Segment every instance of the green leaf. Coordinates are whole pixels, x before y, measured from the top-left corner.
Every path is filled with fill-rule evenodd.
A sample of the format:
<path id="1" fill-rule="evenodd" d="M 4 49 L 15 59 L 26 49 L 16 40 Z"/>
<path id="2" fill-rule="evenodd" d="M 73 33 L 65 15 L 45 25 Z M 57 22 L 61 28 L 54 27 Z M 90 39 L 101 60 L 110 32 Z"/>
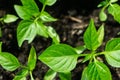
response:
<path id="1" fill-rule="evenodd" d="M 101 25 L 97 32 L 98 38 L 97 42 L 98 40 L 98 45 L 99 47 L 102 43 L 104 38 L 104 25 Z"/>
<path id="2" fill-rule="evenodd" d="M 105 49 L 105 57 L 107 61 L 111 66 L 116 67 L 120 67 L 120 53 L 119 55 L 120 51 L 120 38 L 115 38 L 107 42 Z"/>
<path id="3" fill-rule="evenodd" d="M 21 0 L 21 1 L 23 5 L 24 6 L 15 5 L 14 7 L 18 15 L 21 19 L 28 20 L 32 18 L 37 16 L 39 13 L 39 9 L 34 0 Z"/>
<path id="4" fill-rule="evenodd" d="M 29 20 L 32 16 L 32 14 L 27 10 L 28 9 L 22 6 L 16 5 L 14 6 L 15 10 L 20 18 L 25 20 Z"/>
<path id="5" fill-rule="evenodd" d="M 77 63 L 77 60 L 78 56 L 74 49 L 70 46 L 65 44 L 56 44 L 58 45 L 53 45 L 49 47 L 40 55 L 38 59 L 40 60 L 48 66 L 53 70 L 57 72 L 68 72 L 74 69 Z"/>
<path id="6" fill-rule="evenodd" d="M 38 35 L 48 38 L 47 27 L 43 24 L 41 22 L 37 21 L 36 23 L 35 21 L 36 26 L 36 30 Z"/>
<path id="7" fill-rule="evenodd" d="M 107 16 L 105 12 L 102 10 L 101 11 L 99 15 L 100 21 L 106 21 L 107 20 Z"/>
<path id="8" fill-rule="evenodd" d="M 58 0 L 39 0 L 41 3 L 49 6 L 51 6 Z"/>
<path id="9" fill-rule="evenodd" d="M 120 12 L 120 6 L 117 4 L 111 4 L 108 8 L 108 12 L 113 16 L 116 21 L 120 23 L 120 16 L 119 18 Z"/>
<path id="10" fill-rule="evenodd" d="M 89 80 L 88 73 L 88 69 L 87 71 L 88 67 L 84 68 L 84 69 L 82 73 L 82 77 L 81 80 Z"/>
<path id="11" fill-rule="evenodd" d="M 28 66 L 31 71 L 35 68 L 36 64 L 37 57 L 36 56 L 36 52 L 33 46 L 30 51 L 30 53 L 28 59 Z"/>
<path id="12" fill-rule="evenodd" d="M 110 40 L 109 40 L 106 45 L 105 47 L 105 51 L 113 51 L 120 50 L 120 38 L 114 38 Z"/>
<path id="13" fill-rule="evenodd" d="M 44 80 L 53 80 L 55 77 L 57 73 L 58 72 L 52 71 L 54 70 L 49 69 L 45 75 L 44 78 Z"/>
<path id="14" fill-rule="evenodd" d="M 99 47 L 98 44 L 98 37 L 96 29 L 94 23 L 93 19 L 91 19 L 90 23 L 87 29 L 84 34 L 84 42 L 85 44 L 87 49 L 91 50 L 95 50 Z"/>
<path id="15" fill-rule="evenodd" d="M 7 14 L 6 17 L 5 15 L 3 19 L 5 23 L 9 23 L 14 22 L 19 18 L 17 17 L 16 16 L 11 14 Z"/>
<path id="16" fill-rule="evenodd" d="M 39 13 L 39 9 L 37 5 L 34 0 L 21 0 L 22 3 L 25 8 L 29 9 L 30 13 L 32 14 Z"/>
<path id="17" fill-rule="evenodd" d="M 114 3 L 118 1 L 119 0 L 110 0 L 111 3 Z"/>
<path id="18" fill-rule="evenodd" d="M 43 11 L 40 16 L 40 18 L 42 21 L 43 22 L 50 22 L 58 20 L 54 18 L 50 15 L 50 14 L 44 11 Z"/>
<path id="19" fill-rule="evenodd" d="M 31 43 L 35 37 L 37 33 L 36 26 L 36 25 L 33 21 L 27 20 L 22 20 L 19 24 L 17 30 L 17 35 L 18 45 L 21 46 L 23 42 L 23 41 L 28 40 L 28 43 Z"/>
<path id="20" fill-rule="evenodd" d="M 48 28 L 47 26 L 47 32 L 52 39 L 53 43 L 55 44 L 59 44 L 60 43 L 60 39 L 59 36 L 54 29 L 54 27 L 53 29 L 50 25 Z"/>
<path id="21" fill-rule="evenodd" d="M 88 65 L 88 67 L 86 67 L 83 71 L 81 80 L 112 80 L 112 79 L 110 71 L 106 65 L 101 62 L 95 61 L 97 62 L 93 62 Z"/>
<path id="22" fill-rule="evenodd" d="M 17 73 L 17 74 L 14 78 L 13 80 L 26 80 L 26 76 L 28 75 L 28 70 L 26 69 L 22 69 L 21 71 Z"/>
<path id="23" fill-rule="evenodd" d="M 9 71 L 13 71 L 17 69 L 19 66 L 20 68 L 20 64 L 17 58 L 13 55 L 7 52 L 3 52 L 1 53 L 0 54 L 0 63 L 3 68 Z"/>
<path id="24" fill-rule="evenodd" d="M 100 2 L 100 4 L 96 7 L 101 7 L 107 5 L 108 2 L 104 1 Z"/>
<path id="25" fill-rule="evenodd" d="M 71 72 L 67 72 L 65 73 L 59 73 L 60 80 L 71 80 Z"/>
<path id="26" fill-rule="evenodd" d="M 105 53 L 105 57 L 107 61 L 111 66 L 116 67 L 120 67 L 120 50 L 115 50 L 117 51 L 106 51 Z"/>

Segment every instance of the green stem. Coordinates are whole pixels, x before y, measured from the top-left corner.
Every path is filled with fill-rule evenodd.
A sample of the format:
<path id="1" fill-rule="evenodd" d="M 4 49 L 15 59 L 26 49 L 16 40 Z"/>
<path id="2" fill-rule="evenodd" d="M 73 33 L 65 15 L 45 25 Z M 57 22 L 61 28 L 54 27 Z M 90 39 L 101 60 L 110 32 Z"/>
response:
<path id="1" fill-rule="evenodd" d="M 103 55 L 107 52 L 101 52 L 96 54 L 94 55 L 96 56 Z"/>
<path id="2" fill-rule="evenodd" d="M 94 51 L 92 51 L 91 54 L 92 55 L 90 60 L 89 63 L 90 64 L 94 58 L 96 56 L 94 56 L 96 52 Z"/>
<path id="3" fill-rule="evenodd" d="M 32 73 L 32 71 L 30 71 L 30 74 L 31 80 L 34 80 Z"/>
<path id="4" fill-rule="evenodd" d="M 44 3 L 42 8 L 41 13 L 45 10 L 46 4 L 45 5 Z"/>
<path id="5" fill-rule="evenodd" d="M 35 22 L 39 19 L 44 10 L 45 10 L 46 4 L 43 4 L 42 10 L 41 11 L 39 15 L 34 21 Z"/>

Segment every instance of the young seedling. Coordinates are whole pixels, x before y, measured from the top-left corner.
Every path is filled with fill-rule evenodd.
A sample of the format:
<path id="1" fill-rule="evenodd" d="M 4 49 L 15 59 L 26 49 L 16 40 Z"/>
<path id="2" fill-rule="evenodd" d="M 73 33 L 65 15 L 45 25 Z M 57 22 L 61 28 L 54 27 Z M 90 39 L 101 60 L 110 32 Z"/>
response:
<path id="1" fill-rule="evenodd" d="M 8 23 L 6 24 L 14 22 L 19 18 L 17 17 L 16 16 L 11 14 L 8 14 L 6 15 L 1 18 L 0 17 L 0 22 L 3 26 L 5 22 L 6 23 Z M 1 29 L 2 27 L 0 25 L 0 37 L 2 37 L 2 30 Z"/>
<path id="2" fill-rule="evenodd" d="M 104 26 L 102 25 L 98 30 L 98 31 L 96 30 L 93 19 L 91 19 L 90 23 L 84 34 L 84 41 L 85 45 L 84 49 L 82 48 L 79 50 L 74 48 L 69 45 L 65 44 L 56 44 L 49 47 L 44 51 L 43 52 L 38 58 L 38 59 L 44 63 L 48 66 L 49 66 L 51 70 L 49 70 L 45 76 L 44 80 L 53 80 L 55 76 L 57 73 L 61 80 L 71 80 L 71 72 L 75 67 L 77 63 L 78 58 L 84 57 L 84 59 L 80 62 L 85 63 L 87 61 L 89 61 L 88 65 L 83 71 L 81 80 L 112 80 L 111 73 L 109 69 L 105 63 L 104 65 L 104 61 L 99 60 L 96 58 L 101 56 L 99 55 L 104 55 L 108 64 L 114 67 L 120 67 L 120 54 L 119 56 L 120 50 L 120 38 L 116 38 L 109 41 L 107 43 L 103 52 L 97 52 L 97 50 L 102 44 L 102 43 L 104 36 Z M 89 52 L 87 53 L 85 53 L 82 51 L 86 49 L 88 49 Z"/>
<path id="3" fill-rule="evenodd" d="M 85 32 L 83 37 L 84 41 L 84 45 L 82 46 L 78 46 L 77 48 L 73 48 L 73 47 L 67 44 L 60 44 L 60 40 L 58 35 L 55 31 L 51 26 L 46 26 L 45 23 L 48 22 L 56 21 L 58 19 L 53 18 L 50 14 L 45 11 L 45 7 L 47 6 L 51 6 L 57 1 L 55 0 L 39 0 L 43 5 L 42 9 L 39 12 L 39 9 L 34 0 L 21 0 L 23 6 L 17 5 L 14 6 L 17 13 L 20 18 L 22 19 L 18 26 L 17 31 L 17 36 L 18 44 L 21 48 L 21 46 L 25 40 L 28 40 L 28 43 L 31 43 L 36 36 L 37 35 L 47 38 L 49 37 L 52 38 L 53 44 L 54 45 L 49 46 L 46 50 L 42 52 L 42 54 L 38 56 L 38 59 L 48 66 L 51 69 L 49 69 L 44 77 L 44 80 L 54 80 L 57 74 L 59 76 L 60 80 L 71 80 L 72 75 L 71 71 L 75 68 L 77 64 L 77 59 L 82 58 L 81 64 L 82 63 L 84 63 L 88 61 L 88 65 L 83 69 L 81 80 L 112 80 L 112 76 L 110 71 L 106 64 L 104 64 L 104 61 L 98 59 L 98 57 L 102 58 L 101 55 L 105 56 L 105 58 L 109 65 L 113 66 L 114 67 L 120 67 L 120 38 L 114 38 L 108 41 L 105 46 L 105 50 L 101 52 L 96 51 L 102 44 L 104 37 L 104 25 L 101 25 L 99 29 L 97 30 L 96 30 L 93 19 L 92 18 Z M 37 59 L 36 52 L 33 46 L 32 48 L 31 48 L 27 63 L 26 65 L 22 65 L 19 61 L 15 56 L 8 52 L 2 52 L 2 42 L 0 42 L 0 65 L 5 69 L 9 71 L 14 71 L 19 68 L 19 71 L 13 79 L 14 80 L 26 80 L 26 78 L 29 74 L 31 80 L 34 80 L 32 73 L 35 68 Z M 116 21 L 120 23 L 120 19 L 119 15 L 120 15 L 119 9 L 120 11 L 120 7 L 116 2 L 119 0 L 105 0 L 98 5 L 98 7 L 103 7 L 101 11 L 99 16 L 101 21 L 105 21 L 107 18 L 107 14 L 106 16 L 105 9 L 109 10 L 108 11 L 108 13 L 112 15 Z M 16 21 L 18 18 L 13 15 L 9 14 L 4 17 L 0 19 L 1 24 L 3 22 L 8 23 Z M 83 51 L 87 49 L 87 53 Z"/>
<path id="4" fill-rule="evenodd" d="M 20 70 L 16 75 L 13 80 L 26 80 L 26 78 L 30 73 L 31 80 L 35 80 L 34 79 L 32 75 L 32 72 L 34 69 L 36 65 L 36 59 L 37 61 L 36 54 L 34 47 L 31 48 L 30 53 L 28 58 L 28 62 L 26 66 L 23 66 L 18 60 L 15 56 L 10 53 L 6 52 L 2 52 L 2 41 L 0 44 L 0 65 L 5 69 L 8 71 L 14 71 L 19 68 L 20 68 Z"/>
<path id="5" fill-rule="evenodd" d="M 120 5 L 118 4 L 117 3 L 118 0 L 105 0 L 101 2 L 98 6 L 98 7 L 102 7 L 101 11 L 99 15 L 100 20 L 102 21 L 106 21 L 107 19 L 107 14 L 105 12 L 106 8 L 107 9 L 109 14 L 110 14 L 115 18 L 113 19 L 119 23 L 120 23 L 120 16 L 119 18 L 120 12 Z"/>
<path id="6" fill-rule="evenodd" d="M 37 5 L 34 0 L 21 0 L 22 4 L 22 6 L 18 5 L 16 5 L 14 6 L 16 11 L 18 15 L 22 20 L 19 24 L 17 30 L 17 36 L 18 44 L 21 48 L 22 43 L 26 40 L 28 40 L 28 43 L 31 43 L 35 37 L 37 35 L 42 36 L 46 38 L 51 37 L 53 41 L 53 43 L 57 43 L 55 44 L 59 43 L 59 37 L 52 27 L 46 26 L 45 23 L 48 22 L 56 21 L 58 19 L 53 18 L 50 14 L 45 11 L 45 7 L 47 6 L 51 6 L 57 1 L 55 0 L 39 0 L 43 5 L 42 9 L 41 10 L 40 12 L 39 9 Z"/>

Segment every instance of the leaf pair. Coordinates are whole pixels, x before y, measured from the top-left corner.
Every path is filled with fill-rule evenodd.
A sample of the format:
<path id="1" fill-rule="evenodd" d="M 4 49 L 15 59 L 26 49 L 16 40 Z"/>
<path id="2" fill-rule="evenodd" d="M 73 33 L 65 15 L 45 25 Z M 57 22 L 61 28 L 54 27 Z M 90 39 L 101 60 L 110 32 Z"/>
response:
<path id="1" fill-rule="evenodd" d="M 22 66 L 16 57 L 10 53 L 6 52 L 0 52 L 0 65 L 5 69 L 9 71 L 13 71 L 21 67 Z M 22 71 L 21 69 L 19 73 L 18 71 L 18 73 L 14 78 L 13 80 L 26 80 L 26 76 L 31 72 L 31 74 L 36 65 L 36 59 L 37 61 L 35 49 L 32 47 L 30 51 L 29 57 L 28 58 L 28 62 L 27 66 L 23 67 L 25 68 L 22 67 Z M 2 44 L 1 42 L 0 45 Z"/>
<path id="2" fill-rule="evenodd" d="M 44 11 L 39 12 L 39 9 L 36 4 L 34 0 L 21 0 L 21 1 L 23 5 L 24 6 L 15 5 L 15 9 L 20 18 L 23 19 L 19 24 L 17 30 L 17 35 L 18 45 L 21 46 L 24 41 L 27 40 L 28 40 L 28 43 L 31 43 L 35 37 L 37 35 L 38 35 L 48 38 L 49 35 L 53 40 L 54 41 L 56 42 L 54 43 L 59 43 L 58 38 L 58 37 L 57 33 L 55 33 L 49 34 L 51 33 L 49 29 L 50 28 L 48 28 L 42 23 L 54 21 L 58 20 L 54 18 L 51 15 Z M 54 3 L 50 3 L 54 0 L 41 0 L 40 1 L 44 3 L 42 4 L 50 5 L 48 4 L 52 5 Z M 52 35 L 55 34 L 57 35 L 53 37 Z"/>
<path id="3" fill-rule="evenodd" d="M 36 52 L 33 46 L 30 51 L 30 54 L 29 54 L 27 66 L 26 65 L 23 69 L 22 67 L 22 71 L 21 69 L 14 78 L 13 80 L 26 80 L 26 77 L 28 74 L 33 75 L 31 74 L 34 69 L 36 65 L 37 57 L 36 56 Z M 32 78 L 30 79 L 32 80 Z"/>
<path id="4" fill-rule="evenodd" d="M 114 18 L 116 21 L 120 23 L 120 17 L 119 19 L 120 11 L 120 4 L 119 6 L 116 2 L 119 0 L 110 0 L 106 1 L 102 1 L 98 6 L 98 7 L 102 7 L 103 6 L 102 10 L 100 12 L 99 17 L 101 21 L 106 21 L 107 17 L 107 13 L 106 15 L 105 10 L 108 6 L 108 10 L 107 8 L 109 14 L 111 14 Z"/>
<path id="5" fill-rule="evenodd" d="M 21 46 L 24 41 L 27 40 L 28 40 L 28 43 L 31 43 L 35 37 L 36 35 L 45 36 L 43 37 L 48 37 L 46 26 L 45 26 L 41 23 L 37 21 L 38 22 L 34 22 L 29 20 L 22 20 L 19 24 L 18 28 L 17 29 L 17 37 L 19 46 Z"/>
<path id="6" fill-rule="evenodd" d="M 93 50 L 95 50 L 101 45 L 104 37 L 104 29 L 103 25 L 97 30 L 99 31 L 96 30 L 93 19 L 91 19 L 90 23 L 87 29 L 84 34 L 84 42 L 87 49 L 95 51 Z"/>
<path id="7" fill-rule="evenodd" d="M 34 1 L 35 0 L 21 0 L 21 1 L 23 5 L 24 6 L 15 5 L 14 7 L 18 15 L 21 19 L 27 20 L 32 19 L 32 17 L 37 15 L 38 13 L 39 15 L 39 9 Z"/>
<path id="8" fill-rule="evenodd" d="M 81 80 L 112 80 L 111 74 L 110 71 L 106 65 L 101 62 L 97 61 L 90 63 L 83 71 Z"/>
<path id="9" fill-rule="evenodd" d="M 106 46 L 104 54 L 107 61 L 111 66 L 116 67 L 120 67 L 120 38 L 117 38 L 113 39 L 109 41 L 108 42 L 106 45 Z"/>

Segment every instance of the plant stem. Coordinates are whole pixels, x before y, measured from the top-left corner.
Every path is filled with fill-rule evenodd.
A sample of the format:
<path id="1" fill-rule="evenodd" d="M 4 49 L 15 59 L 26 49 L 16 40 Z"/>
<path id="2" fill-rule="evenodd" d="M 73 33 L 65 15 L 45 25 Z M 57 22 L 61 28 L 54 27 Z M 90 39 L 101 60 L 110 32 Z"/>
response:
<path id="1" fill-rule="evenodd" d="M 103 55 L 107 52 L 101 52 L 96 54 L 94 55 L 96 56 Z"/>
<path id="2" fill-rule="evenodd" d="M 35 22 L 39 19 L 44 10 L 45 10 L 46 4 L 43 4 L 42 10 L 41 11 L 39 15 L 34 21 Z"/>
<path id="3" fill-rule="evenodd" d="M 43 5 L 42 9 L 40 13 L 41 13 L 45 10 L 46 4 L 43 4 Z"/>
<path id="4" fill-rule="evenodd" d="M 94 51 L 92 51 L 91 54 L 91 58 L 89 62 L 89 65 L 91 63 L 95 56 L 94 56 L 96 52 Z"/>
<path id="5" fill-rule="evenodd" d="M 30 74 L 31 80 L 34 80 L 32 73 L 32 71 L 30 71 Z"/>

